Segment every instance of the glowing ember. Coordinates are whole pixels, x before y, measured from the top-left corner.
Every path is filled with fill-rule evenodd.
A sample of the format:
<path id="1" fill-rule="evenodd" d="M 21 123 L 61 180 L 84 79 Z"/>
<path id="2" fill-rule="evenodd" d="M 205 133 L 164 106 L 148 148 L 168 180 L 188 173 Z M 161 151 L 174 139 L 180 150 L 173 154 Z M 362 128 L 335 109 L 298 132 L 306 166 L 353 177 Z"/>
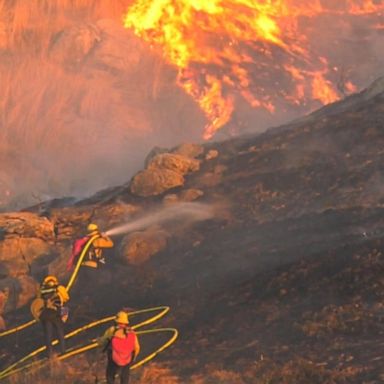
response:
<path id="1" fill-rule="evenodd" d="M 293 105 L 305 105 L 314 98 L 324 104 L 332 102 L 339 98 L 339 94 L 330 77 L 328 60 L 312 52 L 311 44 L 301 26 L 304 19 L 310 22 L 312 18 L 321 15 L 331 15 L 348 16 L 377 13 L 384 9 L 384 5 L 381 1 L 369 0 L 346 0 L 336 2 L 335 8 L 322 6 L 322 1 L 290 0 L 136 0 L 127 12 L 124 21 L 125 27 L 133 29 L 136 34 L 161 51 L 166 60 L 178 68 L 178 84 L 194 98 L 206 115 L 208 123 L 205 129 L 205 138 L 211 138 L 216 131 L 230 120 L 237 99 L 244 98 L 253 108 L 264 108 L 273 113 L 277 99 L 282 97 Z M 342 87 L 347 92 L 353 92 L 356 88 L 350 80 L 346 79 Z"/>

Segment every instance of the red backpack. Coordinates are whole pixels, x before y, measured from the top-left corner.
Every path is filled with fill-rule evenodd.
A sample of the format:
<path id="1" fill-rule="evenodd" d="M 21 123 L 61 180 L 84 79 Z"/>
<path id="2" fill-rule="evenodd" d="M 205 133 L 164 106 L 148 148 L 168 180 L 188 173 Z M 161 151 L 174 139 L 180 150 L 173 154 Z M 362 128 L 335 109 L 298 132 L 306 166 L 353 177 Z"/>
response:
<path id="1" fill-rule="evenodd" d="M 115 364 L 119 366 L 125 366 L 131 362 L 135 350 L 135 346 L 136 336 L 134 332 L 128 330 L 124 332 L 125 334 L 125 338 L 121 338 L 114 335 L 111 340 L 112 358 Z"/>
<path id="2" fill-rule="evenodd" d="M 85 237 L 75 240 L 72 247 L 72 250 L 70 258 L 68 261 L 67 266 L 67 271 L 70 271 L 76 265 L 78 258 L 80 255 L 84 247 L 90 238 L 86 235 Z"/>

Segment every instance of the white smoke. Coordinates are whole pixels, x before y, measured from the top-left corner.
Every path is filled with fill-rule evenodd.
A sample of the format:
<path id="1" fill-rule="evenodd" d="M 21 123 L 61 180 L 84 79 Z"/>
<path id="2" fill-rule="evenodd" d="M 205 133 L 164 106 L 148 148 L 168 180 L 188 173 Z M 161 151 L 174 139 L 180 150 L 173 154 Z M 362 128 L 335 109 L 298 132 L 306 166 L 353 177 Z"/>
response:
<path id="1" fill-rule="evenodd" d="M 186 221 L 189 223 L 208 220 L 214 216 L 214 210 L 212 206 L 207 204 L 202 203 L 190 202 L 191 203 L 175 203 L 167 207 L 162 208 L 156 211 L 153 211 L 133 220 L 128 223 L 112 228 L 105 232 L 106 235 L 111 236 L 119 235 L 146 228 L 155 224 L 159 224 L 175 220 L 181 220 Z"/>

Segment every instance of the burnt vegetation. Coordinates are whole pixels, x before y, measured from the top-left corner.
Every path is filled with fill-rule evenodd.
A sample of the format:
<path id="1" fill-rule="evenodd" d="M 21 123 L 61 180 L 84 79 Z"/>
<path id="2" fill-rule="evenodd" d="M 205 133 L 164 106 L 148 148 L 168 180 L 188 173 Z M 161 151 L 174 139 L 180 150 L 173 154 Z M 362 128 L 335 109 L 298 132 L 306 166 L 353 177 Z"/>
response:
<path id="1" fill-rule="evenodd" d="M 135 264 L 125 262 L 113 254 L 95 289 L 94 306 L 84 309 L 81 296 L 74 291 L 72 304 L 73 314 L 69 327 L 110 312 L 123 305 L 139 307 L 162 304 L 171 305 L 171 314 L 163 323 L 177 327 L 181 333 L 178 342 L 154 362 L 133 374 L 132 383 L 325 384 L 354 383 L 376 384 L 383 382 L 384 286 L 384 221 L 383 217 L 384 93 L 371 98 L 358 97 L 325 109 L 291 125 L 271 130 L 262 135 L 245 137 L 207 145 L 220 153 L 215 159 L 201 162 L 200 170 L 186 177 L 185 185 L 170 191 L 179 196 L 184 190 L 194 188 L 203 192 L 197 199 L 220 207 L 215 218 L 189 227 L 167 227 L 167 245 L 143 262 Z M 57 246 L 64 246 L 92 211 L 92 220 L 103 220 L 106 226 L 116 224 L 128 212 L 146 211 L 163 200 L 165 195 L 141 198 L 133 196 L 127 185 L 69 207 L 52 207 L 49 218 L 57 224 Z M 100 356 L 94 352 L 77 359 L 69 360 L 52 367 L 48 379 L 40 371 L 9 381 L 22 383 L 32 378 L 37 382 L 62 382 L 91 383 L 102 376 L 103 364 L 98 363 Z M 22 317 L 22 311 L 7 315 L 7 321 Z M 28 336 L 31 343 L 37 343 L 39 335 L 36 331 Z M 156 344 L 157 339 L 146 342 L 148 348 Z M 23 348 L 19 347 L 12 356 L 19 355 Z"/>

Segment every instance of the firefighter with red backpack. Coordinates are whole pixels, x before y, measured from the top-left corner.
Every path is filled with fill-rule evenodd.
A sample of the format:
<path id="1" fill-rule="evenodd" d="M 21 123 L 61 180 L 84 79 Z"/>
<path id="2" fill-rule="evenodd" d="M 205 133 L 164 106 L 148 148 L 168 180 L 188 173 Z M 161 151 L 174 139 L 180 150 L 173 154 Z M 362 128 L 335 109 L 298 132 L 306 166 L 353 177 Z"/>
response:
<path id="1" fill-rule="evenodd" d="M 67 270 L 71 270 L 75 266 L 82 251 L 88 242 L 93 238 L 94 238 L 83 259 L 81 263 L 81 267 L 86 267 L 96 269 L 98 268 L 100 264 L 104 264 L 105 260 L 103 257 L 103 249 L 108 248 L 112 248 L 114 244 L 112 240 L 106 235 L 100 232 L 98 227 L 95 223 L 90 223 L 87 227 L 88 234 L 80 239 L 75 240 L 74 244 L 73 244 L 71 256 L 67 264 Z"/>
<path id="2" fill-rule="evenodd" d="M 82 291 L 82 295 L 89 304 L 92 300 L 92 296 L 94 296 L 94 285 L 100 278 L 99 269 L 101 264 L 105 264 L 105 260 L 103 256 L 103 249 L 112 248 L 114 245 L 113 241 L 106 235 L 100 232 L 97 224 L 92 223 L 87 226 L 88 234 L 74 242 L 71 256 L 67 264 L 67 270 L 70 271 L 76 266 L 82 253 L 87 245 L 87 248 L 81 263 L 79 271 L 76 277 L 76 290 Z M 105 281 L 105 276 L 103 276 L 103 280 Z"/>
<path id="3" fill-rule="evenodd" d="M 132 363 L 140 352 L 140 346 L 137 335 L 129 326 L 128 312 L 121 311 L 116 314 L 115 320 L 116 324 L 108 329 L 101 338 L 98 339 L 98 343 L 107 353 L 108 361 L 106 371 L 107 384 L 114 384 L 116 375 L 119 374 L 121 384 L 129 384 L 130 368 Z"/>

